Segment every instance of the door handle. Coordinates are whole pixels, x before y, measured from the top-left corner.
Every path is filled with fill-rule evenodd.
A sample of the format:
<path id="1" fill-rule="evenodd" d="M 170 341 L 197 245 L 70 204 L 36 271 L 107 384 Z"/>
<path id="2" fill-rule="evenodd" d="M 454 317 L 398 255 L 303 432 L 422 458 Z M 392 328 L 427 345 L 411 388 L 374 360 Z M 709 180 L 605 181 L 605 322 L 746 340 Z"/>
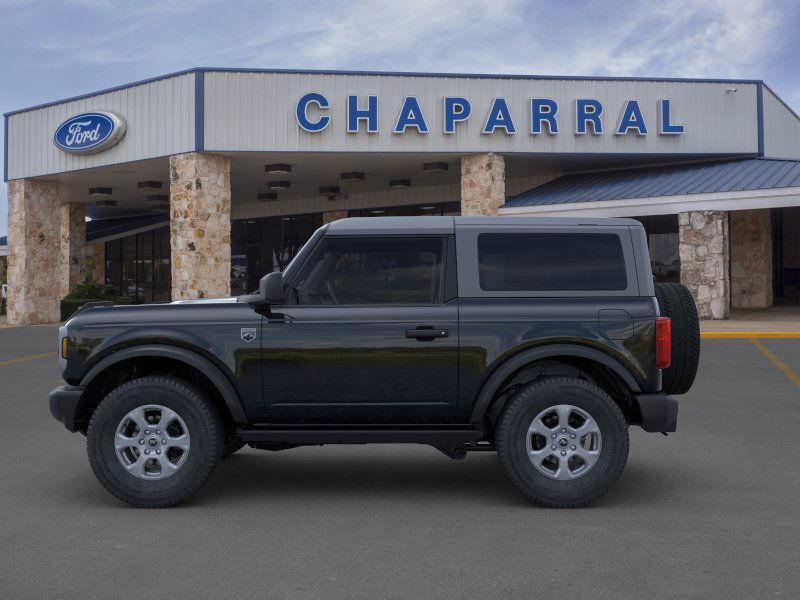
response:
<path id="1" fill-rule="evenodd" d="M 431 326 L 420 326 L 414 329 L 407 329 L 404 335 L 408 338 L 415 338 L 420 341 L 427 341 L 439 338 L 449 337 L 449 329 L 436 329 Z"/>

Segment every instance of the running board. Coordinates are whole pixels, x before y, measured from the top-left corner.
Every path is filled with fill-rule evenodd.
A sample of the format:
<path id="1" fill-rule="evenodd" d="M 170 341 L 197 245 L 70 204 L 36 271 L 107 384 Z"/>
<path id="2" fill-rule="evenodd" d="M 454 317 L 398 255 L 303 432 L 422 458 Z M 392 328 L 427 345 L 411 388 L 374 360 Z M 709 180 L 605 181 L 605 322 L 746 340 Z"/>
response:
<path id="1" fill-rule="evenodd" d="M 436 430 L 416 429 L 412 430 L 390 429 L 265 429 L 261 430 L 240 430 L 236 433 L 244 442 L 258 442 L 300 444 L 351 444 L 374 443 L 416 443 L 438 445 L 454 445 L 475 444 L 486 437 L 482 430 L 471 429 L 465 430 L 442 429 Z"/>

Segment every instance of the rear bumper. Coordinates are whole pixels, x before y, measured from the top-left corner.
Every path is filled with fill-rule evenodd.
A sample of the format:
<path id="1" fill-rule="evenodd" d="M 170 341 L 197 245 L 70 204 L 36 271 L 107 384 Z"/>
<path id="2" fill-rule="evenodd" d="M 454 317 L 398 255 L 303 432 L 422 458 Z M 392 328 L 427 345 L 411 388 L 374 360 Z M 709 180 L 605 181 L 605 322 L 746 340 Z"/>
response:
<path id="1" fill-rule="evenodd" d="M 644 430 L 650 432 L 676 432 L 678 409 L 678 400 L 670 395 L 664 394 L 639 394 L 633 398 L 639 410 L 641 418 L 641 425 Z"/>
<path id="2" fill-rule="evenodd" d="M 63 424 L 69 431 L 74 432 L 78 429 L 78 418 L 81 413 L 83 405 L 86 388 L 78 386 L 62 385 L 51 391 L 49 396 L 50 410 L 52 416 Z"/>

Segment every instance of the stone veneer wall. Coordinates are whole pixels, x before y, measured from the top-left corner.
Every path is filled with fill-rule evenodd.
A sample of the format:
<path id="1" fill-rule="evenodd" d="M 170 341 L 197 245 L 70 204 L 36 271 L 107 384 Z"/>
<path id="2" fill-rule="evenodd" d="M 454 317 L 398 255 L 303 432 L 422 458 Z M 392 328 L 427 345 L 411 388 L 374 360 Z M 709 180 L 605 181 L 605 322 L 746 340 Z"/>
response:
<path id="1" fill-rule="evenodd" d="M 172 296 L 173 300 L 201 298 L 227 297 L 231 294 L 230 281 L 231 277 L 230 222 L 231 199 L 230 182 L 230 160 L 223 156 L 201 153 L 187 153 L 170 156 L 170 227 Z"/>
<path id="2" fill-rule="evenodd" d="M 92 270 L 92 280 L 98 284 L 105 284 L 105 243 L 100 242 L 86 246 L 85 255 L 88 263 Z"/>
<path id="3" fill-rule="evenodd" d="M 85 205 L 80 203 L 63 203 L 60 207 L 60 220 L 59 227 L 60 231 L 59 270 L 60 298 L 64 296 L 79 283 L 84 279 L 86 224 L 85 218 L 86 214 Z"/>
<path id="4" fill-rule="evenodd" d="M 499 207 L 505 202 L 505 162 L 503 156 L 492 153 L 467 155 L 461 158 L 461 214 L 467 216 L 492 216 L 497 215 Z"/>
<path id="5" fill-rule="evenodd" d="M 772 274 L 772 225 L 770 209 L 732 211 L 730 225 L 731 247 L 731 308 L 767 308 L 773 304 Z"/>
<path id="6" fill-rule="evenodd" d="M 323 225 L 348 217 L 348 210 L 337 210 L 335 211 L 327 211 L 322 213 L 322 219 Z"/>
<path id="7" fill-rule="evenodd" d="M 59 185 L 54 182 L 21 179 L 8 181 L 8 269 L 7 280 L 9 285 L 8 310 L 8 323 L 12 325 L 40 324 L 58 322 L 60 315 L 59 293 L 61 282 L 59 275 L 60 257 L 60 208 Z"/>
<path id="8" fill-rule="evenodd" d="M 723 211 L 694 211 L 679 213 L 679 252 L 681 264 L 681 280 L 691 291 L 696 302 L 700 318 L 711 319 L 723 319 L 728 317 L 730 300 L 729 287 L 728 226 L 727 212 Z"/>

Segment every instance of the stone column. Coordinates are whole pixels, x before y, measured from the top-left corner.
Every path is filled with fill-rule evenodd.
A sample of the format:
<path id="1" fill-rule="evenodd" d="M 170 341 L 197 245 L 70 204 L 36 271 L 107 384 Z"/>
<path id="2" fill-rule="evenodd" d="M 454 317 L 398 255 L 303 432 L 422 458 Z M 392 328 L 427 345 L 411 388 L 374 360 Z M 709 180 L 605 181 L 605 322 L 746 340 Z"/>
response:
<path id="1" fill-rule="evenodd" d="M 230 212 L 231 208 L 230 173 L 230 160 L 223 156 L 201 153 L 187 153 L 170 156 L 170 226 L 172 298 L 176 300 L 202 298 L 227 297 L 231 294 Z"/>
<path id="2" fill-rule="evenodd" d="M 8 181 L 8 282 L 9 286 L 8 307 L 8 324 L 15 325 L 52 323 L 59 322 L 61 281 L 59 274 L 60 260 L 60 209 L 59 186 L 55 182 L 22 179 Z"/>
<path id="3" fill-rule="evenodd" d="M 732 211 L 730 224 L 731 248 L 731 308 L 767 308 L 773 305 L 772 238 L 771 209 L 752 210 Z"/>
<path id="4" fill-rule="evenodd" d="M 499 208 L 505 201 L 505 162 L 503 156 L 492 153 L 461 156 L 461 214 L 467 216 L 496 216 Z"/>
<path id="5" fill-rule="evenodd" d="M 102 242 L 98 242 L 86 247 L 85 256 L 92 269 L 92 279 L 95 284 L 105 285 L 105 244 Z"/>
<path id="6" fill-rule="evenodd" d="M 85 251 L 86 227 L 85 221 L 86 213 L 84 203 L 63 203 L 60 207 L 60 229 L 59 274 L 60 297 L 64 296 L 84 279 Z"/>
<path id="7" fill-rule="evenodd" d="M 694 211 L 679 213 L 679 252 L 681 264 L 681 280 L 691 291 L 695 300 L 700 318 L 707 319 L 724 319 L 728 317 L 730 302 L 729 280 L 728 219 L 726 211 Z"/>
<path id="8" fill-rule="evenodd" d="M 323 212 L 323 225 L 348 217 L 348 210 L 335 210 L 333 211 L 329 211 Z"/>

